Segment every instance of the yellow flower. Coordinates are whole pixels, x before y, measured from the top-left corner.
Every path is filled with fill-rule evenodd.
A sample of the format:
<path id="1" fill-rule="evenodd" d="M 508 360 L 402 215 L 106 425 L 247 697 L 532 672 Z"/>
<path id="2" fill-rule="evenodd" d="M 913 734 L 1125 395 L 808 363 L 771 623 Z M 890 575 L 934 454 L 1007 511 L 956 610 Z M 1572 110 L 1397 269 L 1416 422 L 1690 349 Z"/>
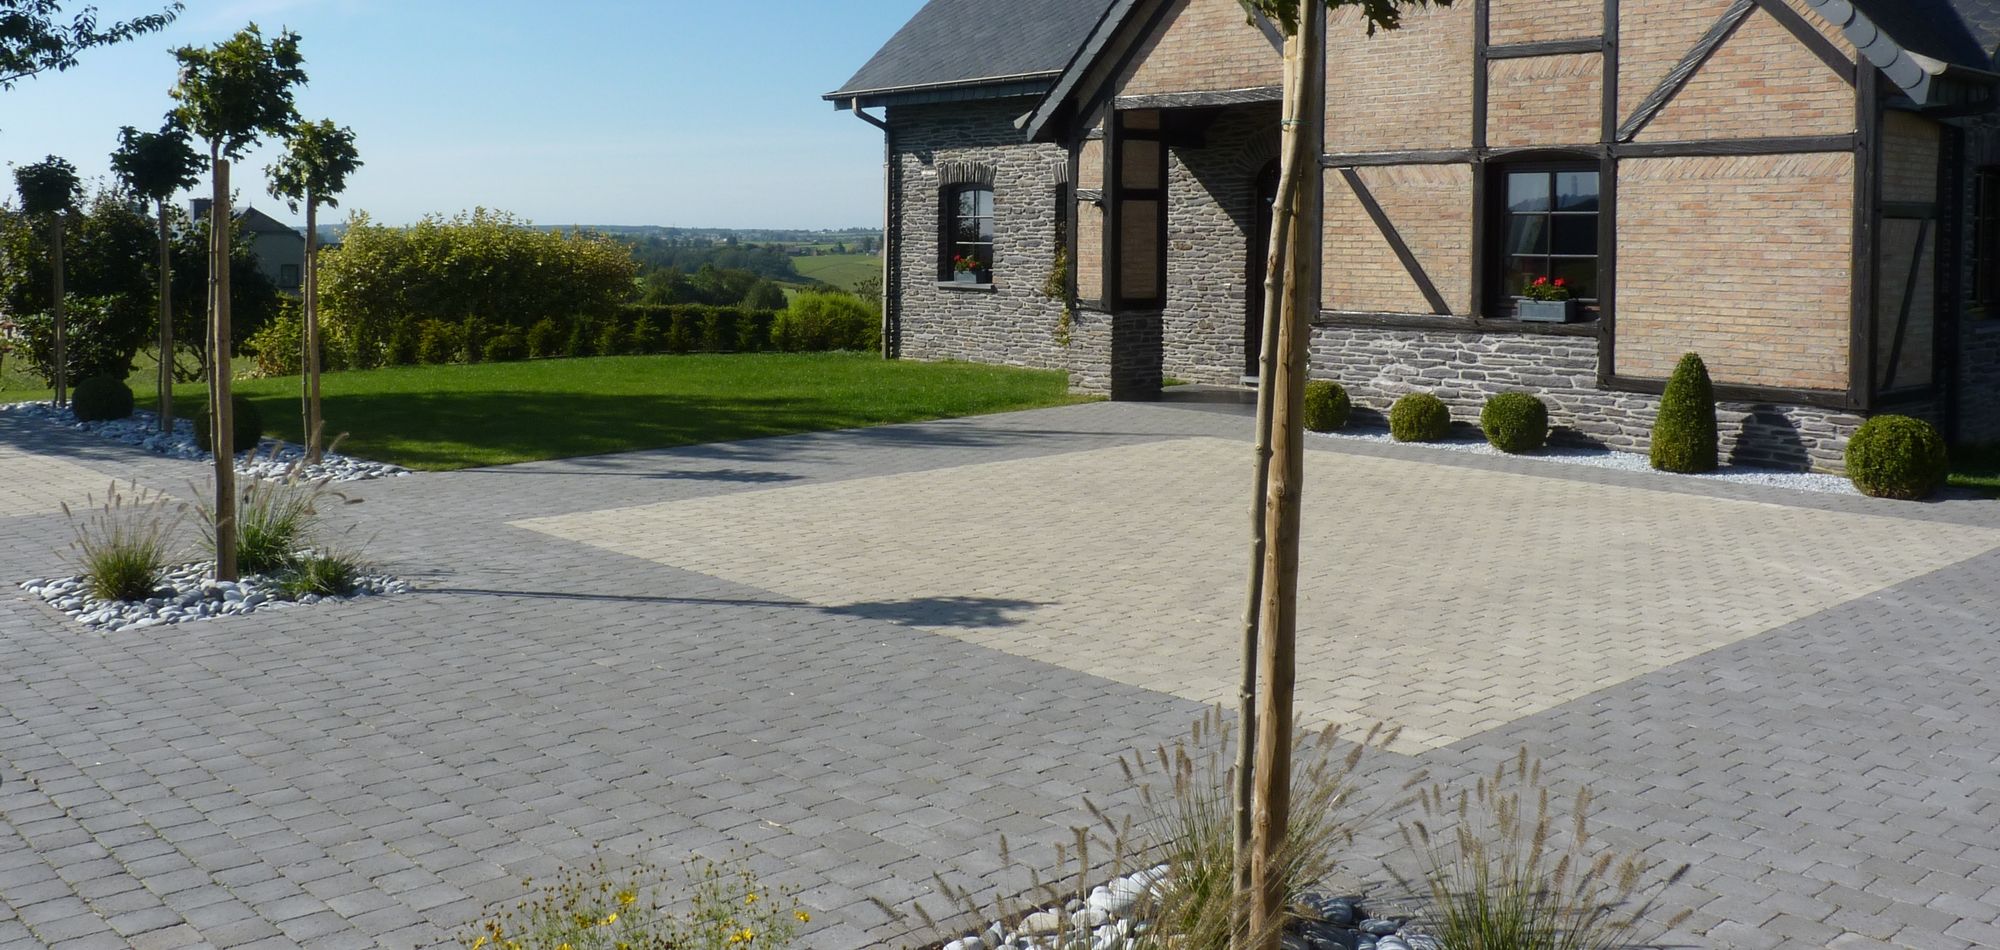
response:
<path id="1" fill-rule="evenodd" d="M 755 939 L 755 935 L 754 931 L 747 927 L 742 930 L 732 934 L 729 939 L 729 944 L 747 943 Z"/>
<path id="2" fill-rule="evenodd" d="M 616 922 L 619 917 L 618 913 L 614 912 L 604 918 L 601 922 L 601 926 L 609 926 Z"/>
<path id="3" fill-rule="evenodd" d="M 797 910 L 793 913 L 798 922 L 807 923 L 811 920 L 809 913 L 803 910 Z"/>
<path id="4" fill-rule="evenodd" d="M 471 946 L 473 950 L 478 950 L 486 944 L 489 938 L 480 935 Z"/>
<path id="5" fill-rule="evenodd" d="M 759 900 L 759 896 L 754 892 L 748 894 L 745 900 L 746 904 L 754 904 Z"/>
<path id="6" fill-rule="evenodd" d="M 618 903 L 622 906 L 628 907 L 635 903 L 637 898 L 635 893 L 629 890 L 619 892 L 616 896 Z"/>

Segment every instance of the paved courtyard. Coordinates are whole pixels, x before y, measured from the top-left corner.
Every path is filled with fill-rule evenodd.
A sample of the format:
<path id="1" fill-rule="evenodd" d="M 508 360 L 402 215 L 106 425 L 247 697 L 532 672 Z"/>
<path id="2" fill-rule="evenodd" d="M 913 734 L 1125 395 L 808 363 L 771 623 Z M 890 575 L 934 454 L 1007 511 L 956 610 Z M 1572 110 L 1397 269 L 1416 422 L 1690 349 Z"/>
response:
<path id="1" fill-rule="evenodd" d="M 367 483 L 342 513 L 364 527 L 383 566 L 420 584 L 414 595 L 107 637 L 82 631 L 12 588 L 48 572 L 67 535 L 59 508 L 122 478 L 190 498 L 199 467 L 0 422 L 0 946 L 423 946 L 601 844 L 617 854 L 744 856 L 771 881 L 796 888 L 815 916 L 805 946 L 839 948 L 920 943 L 919 927 L 878 911 L 926 897 L 933 873 L 991 892 L 1024 886 L 995 856 L 998 835 L 1032 855 L 1084 819 L 1081 799 L 1130 804 L 1115 755 L 1170 739 L 1230 689 L 1244 546 L 1247 420 L 1229 407 L 1102 405 Z M 1329 439 L 1310 453 L 1299 702 L 1309 720 L 1401 724 L 1403 742 L 1374 761 L 1380 788 L 1420 769 L 1442 779 L 1478 775 L 1525 743 L 1546 757 L 1560 782 L 1597 788 L 1604 836 L 1695 867 L 1671 899 L 1696 911 L 1676 940 L 1703 946 L 2000 946 L 2000 505 L 1968 501 L 1912 506 Z M 1390 831 L 1376 829 L 1347 870 L 1378 885 Z"/>

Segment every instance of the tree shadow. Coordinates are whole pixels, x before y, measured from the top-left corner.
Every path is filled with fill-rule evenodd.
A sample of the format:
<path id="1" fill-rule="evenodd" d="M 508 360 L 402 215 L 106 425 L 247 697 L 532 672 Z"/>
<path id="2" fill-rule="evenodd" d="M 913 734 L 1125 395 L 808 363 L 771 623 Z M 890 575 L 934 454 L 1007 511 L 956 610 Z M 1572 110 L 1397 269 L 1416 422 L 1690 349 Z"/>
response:
<path id="1" fill-rule="evenodd" d="M 504 590 L 482 588 L 438 587 L 421 589 L 418 593 L 526 599 L 672 605 L 802 609 L 829 615 L 886 622 L 904 626 L 927 626 L 987 629 L 1017 626 L 1026 621 L 1022 614 L 1051 604 L 1006 598 L 945 596 L 859 602 L 831 607 L 799 600 L 743 598 L 714 598 L 551 591 Z"/>

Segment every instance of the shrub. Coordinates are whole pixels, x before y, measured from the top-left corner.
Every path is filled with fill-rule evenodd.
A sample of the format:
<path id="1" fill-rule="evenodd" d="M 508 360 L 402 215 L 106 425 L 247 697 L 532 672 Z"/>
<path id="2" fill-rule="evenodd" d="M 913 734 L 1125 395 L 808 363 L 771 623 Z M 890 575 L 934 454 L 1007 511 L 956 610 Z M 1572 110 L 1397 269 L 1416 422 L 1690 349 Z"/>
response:
<path id="1" fill-rule="evenodd" d="M 264 431 L 264 427 L 260 412 L 248 398 L 240 394 L 231 394 L 233 449 L 239 454 L 256 449 Z M 197 446 L 204 451 L 213 451 L 211 434 L 213 427 L 213 410 L 204 410 L 200 424 L 196 427 L 195 436 Z"/>
<path id="2" fill-rule="evenodd" d="M 572 357 L 587 357 L 597 354 L 597 342 L 599 334 L 594 330 L 592 321 L 586 318 L 578 317 L 572 321 L 564 350 L 565 354 Z"/>
<path id="3" fill-rule="evenodd" d="M 565 335 L 559 324 L 553 318 L 543 318 L 530 327 L 526 335 L 525 342 L 529 358 L 550 358 L 564 355 L 563 350 Z"/>
<path id="4" fill-rule="evenodd" d="M 1324 433 L 1336 431 L 1345 427 L 1350 419 L 1352 405 L 1350 398 L 1344 388 L 1339 383 L 1325 380 L 1308 381 L 1305 391 L 1305 427 L 1311 431 Z"/>
<path id="5" fill-rule="evenodd" d="M 1559 834 L 1541 761 L 1531 761 L 1524 748 L 1510 768 L 1506 762 L 1476 784 L 1476 792 L 1450 795 L 1438 785 L 1420 792 L 1419 818 L 1401 823 L 1404 850 L 1423 862 L 1414 881 L 1397 868 L 1390 870 L 1406 893 L 1429 895 L 1433 913 L 1428 929 L 1442 946 L 1452 948 L 1528 948 L 1532 950 L 1608 950 L 1618 947 L 1657 945 L 1655 939 L 1690 916 L 1686 909 L 1663 921 L 1653 919 L 1661 896 L 1688 872 L 1686 864 L 1665 875 L 1641 853 L 1620 853 L 1595 846 L 1588 832 L 1591 790 L 1581 789 L 1572 803 L 1566 836 Z"/>
<path id="6" fill-rule="evenodd" d="M 1650 456 L 1652 467 L 1662 471 L 1681 473 L 1698 473 L 1712 471 L 1719 465 L 1718 430 L 1713 385 L 1704 363 L 1697 354 L 1689 353 L 1682 358 L 1665 389 L 1651 437 Z"/>
<path id="7" fill-rule="evenodd" d="M 747 866 L 725 867 L 704 859 L 690 859 L 683 874 L 675 875 L 643 860 L 628 869 L 612 870 L 601 852 L 583 869 L 564 868 L 553 886 L 541 888 L 542 895 L 511 906 L 490 909 L 486 918 L 466 928 L 459 938 L 464 947 L 580 948 L 669 947 L 679 950 L 767 950 L 789 946 L 799 923 L 810 922 L 810 915 L 784 890 L 762 886 Z"/>
<path id="8" fill-rule="evenodd" d="M 275 574 L 290 568 L 296 557 L 310 545 L 319 527 L 319 504 L 328 497 L 341 497 L 329 490 L 329 479 L 307 480 L 300 476 L 301 467 L 295 464 L 282 479 L 249 479 L 239 487 L 236 518 L 237 554 L 239 569 L 250 574 Z M 205 504 L 201 508 L 205 541 L 210 552 L 214 550 L 218 529 L 213 508 Z"/>
<path id="9" fill-rule="evenodd" d="M 640 316 L 630 327 L 623 352 L 634 354 L 656 354 L 666 351 L 666 334 L 660 330 L 649 316 Z"/>
<path id="10" fill-rule="evenodd" d="M 417 360 L 426 365 L 442 365 L 459 361 L 464 352 L 463 328 L 435 319 L 423 321 L 419 328 L 417 350 Z"/>
<path id="11" fill-rule="evenodd" d="M 61 507 L 71 521 L 76 537 L 73 543 L 77 562 L 92 597 L 108 601 L 139 601 L 152 596 L 161 585 L 161 574 L 168 565 L 172 539 L 186 509 L 166 496 L 132 485 L 130 495 L 122 494 L 113 483 L 102 506 L 94 504 L 90 517 L 79 521 L 66 504 Z"/>
<path id="12" fill-rule="evenodd" d="M 386 351 L 387 360 L 391 365 L 406 366 L 417 365 L 420 361 L 421 330 L 416 323 L 406 321 L 397 325 L 390 336 Z"/>
<path id="13" fill-rule="evenodd" d="M 1521 454 L 1537 451 L 1546 445 L 1549 434 L 1549 417 L 1547 407 L 1539 398 L 1524 392 L 1507 392 L 1490 397 L 1482 410 L 1480 418 L 1481 428 L 1490 444 L 1504 453 Z"/>
<path id="14" fill-rule="evenodd" d="M 593 347 L 595 354 L 601 356 L 615 356 L 631 354 L 632 336 L 630 331 L 615 319 L 606 319 L 598 329 L 596 341 Z"/>
<path id="15" fill-rule="evenodd" d="M 150 296 L 81 297 L 72 295 L 66 298 L 65 329 L 65 355 L 69 383 L 96 376 L 126 377 L 132 372 L 135 355 L 150 338 L 155 321 L 149 306 Z M 52 385 L 54 332 L 51 313 L 28 313 L 18 318 L 26 362 L 36 375 Z"/>
<path id="16" fill-rule="evenodd" d="M 814 291 L 799 294 L 787 309 L 777 314 L 773 329 L 773 342 L 776 348 L 788 352 L 815 352 L 840 350 L 871 351 L 880 347 L 879 315 L 859 298 L 845 293 Z"/>
<path id="17" fill-rule="evenodd" d="M 71 408 L 77 419 L 83 421 L 107 421 L 128 418 L 134 411 L 134 394 L 123 379 L 103 376 L 86 379 L 77 385 L 71 396 Z"/>
<path id="18" fill-rule="evenodd" d="M 529 349 L 526 342 L 520 334 L 510 330 L 491 337 L 485 343 L 482 355 L 484 360 L 490 362 L 508 362 L 528 359 Z"/>
<path id="19" fill-rule="evenodd" d="M 367 568 L 357 556 L 332 553 L 311 553 L 294 557 L 287 567 L 280 586 L 287 596 L 294 599 L 308 595 L 327 597 L 344 597 L 353 593 Z"/>
<path id="20" fill-rule="evenodd" d="M 1437 397 L 1428 393 L 1411 393 L 1400 398 L 1393 404 L 1389 416 L 1391 435 L 1397 442 L 1440 442 L 1448 436 L 1451 424 L 1451 417 L 1448 407 Z"/>
<path id="21" fill-rule="evenodd" d="M 1946 481 L 1950 468 L 1949 454 L 1944 440 L 1935 427 L 1924 421 L 1900 415 L 1885 415 L 1869 419 L 1852 436 L 1846 451 L 1847 472 L 1855 487 L 1870 497 L 1904 500 L 1920 500 L 1931 497 Z"/>
<path id="22" fill-rule="evenodd" d="M 689 315 L 682 314 L 676 316 L 671 322 L 664 335 L 661 348 L 667 353 L 682 355 L 694 352 L 697 348 L 699 341 L 698 334 Z"/>
<path id="23" fill-rule="evenodd" d="M 247 347 L 254 355 L 255 360 L 252 375 L 258 378 L 270 378 L 298 375 L 302 372 L 303 320 L 298 306 L 288 301 L 281 305 L 277 316 L 262 327 L 247 340 Z"/>
<path id="24" fill-rule="evenodd" d="M 483 356 L 486 342 L 496 334 L 492 324 L 474 315 L 463 321 L 459 329 L 460 338 L 464 361 L 470 364 L 480 362 Z"/>

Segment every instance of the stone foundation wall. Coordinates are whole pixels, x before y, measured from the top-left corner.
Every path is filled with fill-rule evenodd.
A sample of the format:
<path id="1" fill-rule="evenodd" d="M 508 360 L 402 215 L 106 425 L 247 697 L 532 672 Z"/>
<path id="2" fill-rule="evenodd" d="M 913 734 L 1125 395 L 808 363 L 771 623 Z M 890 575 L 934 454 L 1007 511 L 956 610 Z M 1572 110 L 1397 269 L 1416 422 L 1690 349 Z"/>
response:
<path id="1" fill-rule="evenodd" d="M 1656 396 L 1600 390 L 1597 386 L 1598 344 L 1596 338 L 1523 334 L 1494 334 L 1320 326 L 1313 331 L 1312 376 L 1341 382 L 1359 409 L 1384 415 L 1396 398 L 1414 391 L 1430 391 L 1450 405 L 1456 422 L 1475 426 L 1485 399 L 1502 391 L 1525 390 L 1546 400 L 1559 441 L 1603 445 L 1626 451 L 1645 452 L 1660 399 Z M 1719 407 L 1722 457 L 1733 463 L 1790 469 L 1840 470 L 1847 439 L 1864 419 L 1844 411 L 1793 405 L 1723 403 Z"/>
<path id="2" fill-rule="evenodd" d="M 1207 129 L 1203 148 L 1173 147 L 1169 158 L 1168 305 L 1164 316 L 1165 374 L 1192 382 L 1236 385 L 1247 367 L 1244 351 L 1248 295 L 1252 290 L 1249 274 L 1249 234 L 1254 228 L 1257 177 L 1278 154 L 1280 113 L 1276 104 L 1235 108 Z"/>

